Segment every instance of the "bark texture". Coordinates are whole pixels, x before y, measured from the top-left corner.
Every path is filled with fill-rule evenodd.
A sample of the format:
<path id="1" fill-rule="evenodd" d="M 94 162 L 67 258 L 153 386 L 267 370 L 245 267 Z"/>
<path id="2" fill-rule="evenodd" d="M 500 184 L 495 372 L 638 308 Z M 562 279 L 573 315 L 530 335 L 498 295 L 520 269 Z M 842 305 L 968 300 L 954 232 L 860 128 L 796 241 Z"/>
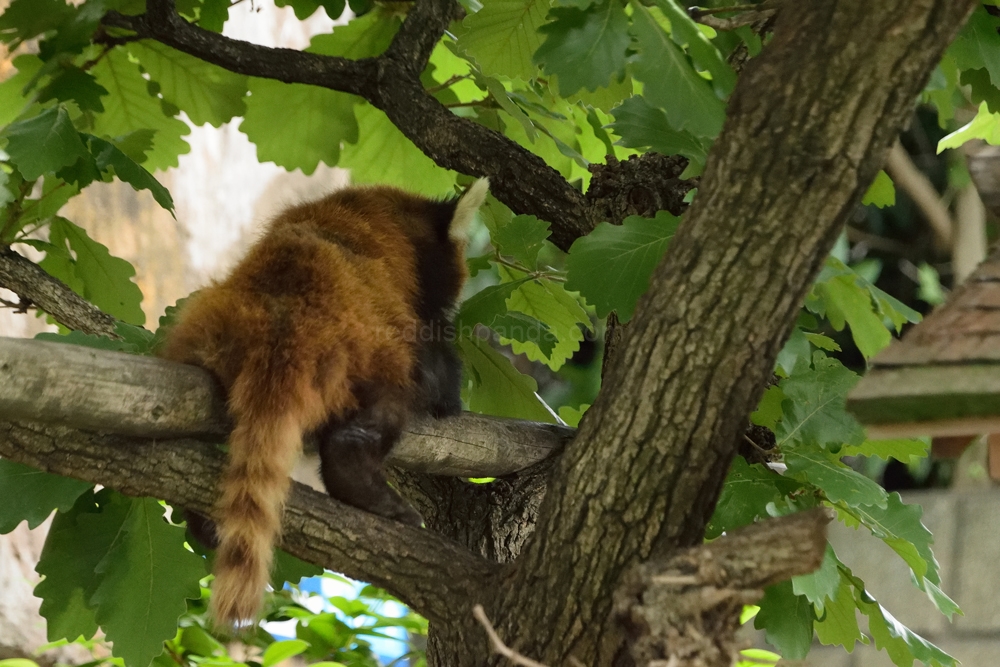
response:
<path id="1" fill-rule="evenodd" d="M 813 510 L 766 521 L 744 528 L 711 543 L 689 548 L 664 561 L 641 564 L 628 573 L 615 596 L 615 616 L 627 631 L 629 655 L 637 665 L 649 665 L 658 660 L 667 665 L 672 658 L 676 667 L 730 667 L 738 658 L 738 651 L 744 647 L 736 638 L 744 605 L 757 603 L 764 594 L 763 588 L 815 570 L 822 562 L 827 544 L 825 528 L 831 517 L 826 509 Z"/>
<path id="2" fill-rule="evenodd" d="M 726 126 L 714 146 L 695 201 L 656 273 L 605 379 L 600 397 L 584 418 L 577 436 L 556 465 L 536 528 L 493 607 L 483 603 L 503 639 L 524 654 L 550 665 L 566 664 L 572 658 L 588 665 L 607 665 L 622 657 L 622 632 L 611 616 L 611 593 L 629 567 L 652 556 L 699 543 L 747 416 L 758 400 L 807 289 L 848 216 L 883 163 L 888 148 L 912 112 L 915 98 L 974 3 L 967 0 L 893 0 L 874 4 L 858 0 L 815 0 L 783 5 L 770 46 L 744 69 L 729 105 Z"/>

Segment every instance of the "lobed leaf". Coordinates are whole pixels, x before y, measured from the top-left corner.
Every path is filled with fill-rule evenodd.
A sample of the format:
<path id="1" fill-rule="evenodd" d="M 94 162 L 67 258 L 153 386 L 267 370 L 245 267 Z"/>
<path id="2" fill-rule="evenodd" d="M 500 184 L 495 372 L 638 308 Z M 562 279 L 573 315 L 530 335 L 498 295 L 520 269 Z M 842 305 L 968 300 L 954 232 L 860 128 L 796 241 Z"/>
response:
<path id="1" fill-rule="evenodd" d="M 186 599 L 201 597 L 199 581 L 206 573 L 203 559 L 184 548 L 185 532 L 183 528 L 169 524 L 164 518 L 164 509 L 155 499 L 120 500 L 127 508 L 113 540 L 95 570 L 101 579 L 89 602 L 96 607 L 96 620 L 113 646 L 112 654 L 123 659 L 126 665 L 146 665 L 163 651 L 163 642 L 174 637 L 177 631 L 177 620 L 187 609 Z"/>
<path id="2" fill-rule="evenodd" d="M 790 580 L 766 588 L 764 598 L 759 602 L 760 610 L 754 620 L 754 628 L 765 630 L 767 642 L 776 648 L 785 660 L 797 660 L 805 658 L 808 653 L 812 640 L 814 619 L 812 606 L 804 596 L 795 595 Z"/>
<path id="3" fill-rule="evenodd" d="M 528 81 L 536 77 L 537 69 L 533 61 L 533 55 L 542 43 L 543 37 L 539 30 L 549 9 L 550 0 L 483 0 L 483 9 L 466 17 L 457 33 L 457 45 L 459 50 L 473 58 L 484 74 L 501 76 Z"/>
<path id="4" fill-rule="evenodd" d="M 492 241 L 502 254 L 513 256 L 517 260 L 529 268 L 534 269 L 537 263 L 537 255 L 550 235 L 549 223 L 529 215 L 519 215 L 514 217 L 506 224 L 498 228 L 491 236 Z"/>
<path id="5" fill-rule="evenodd" d="M 714 92 L 711 85 L 696 72 L 684 53 L 656 22 L 645 7 L 638 3 L 633 3 L 633 21 L 631 30 L 636 40 L 637 53 L 631 66 L 633 76 L 644 83 L 643 97 L 654 106 L 664 110 L 672 128 L 679 131 L 686 130 L 699 137 L 713 138 L 720 132 L 725 116 L 725 106 Z"/>
<path id="6" fill-rule="evenodd" d="M 534 61 L 542 67 L 546 74 L 557 74 L 560 94 L 565 97 L 575 93 L 582 88 L 593 91 L 623 77 L 626 63 L 626 52 L 632 40 L 628 32 L 628 23 L 623 6 L 618 0 L 604 0 L 583 10 L 576 8 L 553 8 L 548 15 L 555 20 L 538 28 L 547 37 L 534 54 Z"/>
<path id="7" fill-rule="evenodd" d="M 469 382 L 466 392 L 468 406 L 471 411 L 487 414 L 546 422 L 555 422 L 553 414 L 537 395 L 537 385 L 531 377 L 520 373 L 512 365 L 509 359 L 490 347 L 488 342 L 477 337 L 459 339 L 458 347 Z"/>
<path id="8" fill-rule="evenodd" d="M 394 185 L 431 196 L 441 196 L 454 191 L 456 175 L 454 171 L 441 169 L 392 124 L 383 112 L 368 104 L 357 106 L 356 114 L 358 125 L 357 144 L 344 146 L 339 165 L 351 170 L 352 181 L 359 183 L 377 183 Z"/>
<path id="9" fill-rule="evenodd" d="M 93 488 L 93 484 L 79 480 L 47 473 L 10 460 L 0 459 L 0 534 L 10 533 L 21 521 L 26 521 L 29 528 L 33 529 L 40 525 L 53 511 L 65 512 L 72 508 L 79 497 L 88 490 Z"/>
<path id="10" fill-rule="evenodd" d="M 98 84 L 109 92 L 104 101 L 106 112 L 96 115 L 94 121 L 94 135 L 106 137 L 122 137 L 140 130 L 154 130 L 153 149 L 148 152 L 143 166 L 150 171 L 178 166 L 177 157 L 190 151 L 190 146 L 181 138 L 190 133 L 189 126 L 166 111 L 161 100 L 149 92 L 149 83 L 142 76 L 137 65 L 131 62 L 127 53 L 121 49 L 113 49 L 90 70 L 95 76 Z"/>
<path id="11" fill-rule="evenodd" d="M 694 167 L 694 173 L 700 173 L 704 167 L 708 149 L 704 141 L 687 132 L 673 129 L 664 111 L 651 105 L 644 97 L 636 95 L 625 100 L 622 104 L 611 111 L 616 121 L 609 126 L 621 137 L 618 145 L 635 148 L 649 148 L 665 155 L 681 155 L 687 158 Z"/>
<path id="12" fill-rule="evenodd" d="M 72 164 L 88 155 L 86 147 L 75 129 L 65 108 L 60 105 L 46 110 L 34 117 L 11 124 L 4 129 L 3 134 L 8 140 L 6 149 L 11 161 L 26 180 L 32 181 L 47 173 L 52 173 Z"/>
<path id="13" fill-rule="evenodd" d="M 654 220 L 630 215 L 621 225 L 599 224 L 590 234 L 575 241 L 570 249 L 567 261 L 567 288 L 581 293 L 588 302 L 595 307 L 598 317 L 606 317 L 611 311 L 616 311 L 620 320 L 625 323 L 632 317 L 638 298 L 648 290 L 650 278 L 680 223 L 680 219 L 665 211 L 658 211 Z"/>
<path id="14" fill-rule="evenodd" d="M 217 128 L 237 116 L 242 116 L 246 111 L 245 99 L 248 91 L 248 77 L 230 72 L 203 60 L 176 50 L 152 40 L 143 40 L 129 45 L 129 51 L 141 64 L 152 80 L 158 84 L 163 98 L 183 111 L 197 125 L 210 124 Z"/>

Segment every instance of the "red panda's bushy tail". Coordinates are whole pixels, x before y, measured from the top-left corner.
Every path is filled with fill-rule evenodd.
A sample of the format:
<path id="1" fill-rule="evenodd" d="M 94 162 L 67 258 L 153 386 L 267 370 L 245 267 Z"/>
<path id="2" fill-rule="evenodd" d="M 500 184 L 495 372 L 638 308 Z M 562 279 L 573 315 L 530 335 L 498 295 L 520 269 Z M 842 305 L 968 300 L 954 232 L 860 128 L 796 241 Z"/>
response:
<path id="1" fill-rule="evenodd" d="M 290 486 L 289 476 L 301 450 L 302 427 L 294 412 L 258 411 L 249 410 L 243 413 L 235 409 L 236 424 L 230 438 L 228 463 L 220 484 L 221 494 L 217 507 L 219 545 L 216 554 L 210 609 L 212 621 L 220 628 L 239 629 L 257 620 L 265 587 L 269 581 L 274 548 L 280 534 L 283 508 Z"/>

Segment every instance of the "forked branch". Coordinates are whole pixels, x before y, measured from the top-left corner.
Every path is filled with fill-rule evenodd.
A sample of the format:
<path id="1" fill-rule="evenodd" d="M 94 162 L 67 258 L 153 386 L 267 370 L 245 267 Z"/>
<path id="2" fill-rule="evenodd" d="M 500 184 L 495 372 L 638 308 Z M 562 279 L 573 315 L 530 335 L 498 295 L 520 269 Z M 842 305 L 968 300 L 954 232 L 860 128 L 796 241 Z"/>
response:
<path id="1" fill-rule="evenodd" d="M 291 83 L 304 83 L 358 95 L 383 112 L 403 134 L 440 166 L 474 176 L 489 176 L 493 194 L 517 213 L 534 215 L 552 223 L 552 241 L 559 247 L 567 250 L 574 240 L 590 231 L 595 222 L 582 194 L 539 157 L 500 134 L 470 120 L 453 114 L 425 90 L 419 79 L 431 52 L 459 8 L 453 0 L 417 0 L 388 50 L 377 57 L 356 60 L 260 46 L 233 39 L 203 29 L 182 19 L 175 11 L 174 0 L 148 0 L 146 14 L 130 17 L 114 11 L 105 14 L 103 26 L 131 31 L 139 38 L 148 38 L 237 73 Z M 114 37 L 106 39 L 109 44 L 117 43 Z"/>

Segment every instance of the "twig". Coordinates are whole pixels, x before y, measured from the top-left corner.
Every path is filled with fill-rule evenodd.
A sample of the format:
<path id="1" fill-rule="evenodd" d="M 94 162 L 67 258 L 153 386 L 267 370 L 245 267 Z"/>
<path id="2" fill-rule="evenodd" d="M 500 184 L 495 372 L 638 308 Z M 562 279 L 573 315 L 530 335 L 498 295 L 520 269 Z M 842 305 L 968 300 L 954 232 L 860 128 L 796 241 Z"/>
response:
<path id="1" fill-rule="evenodd" d="M 465 75 L 454 75 L 444 82 L 438 85 L 426 88 L 426 92 L 432 94 L 441 91 L 462 80 L 470 78 L 472 77 L 467 74 Z"/>
<path id="2" fill-rule="evenodd" d="M 524 667 L 548 667 L 542 663 L 536 661 L 524 656 L 506 645 L 499 637 L 481 605 L 477 604 L 473 608 L 473 614 L 476 619 L 484 628 L 490 640 L 493 650 L 497 653 L 505 657 L 515 664 Z"/>
<path id="3" fill-rule="evenodd" d="M 932 229 L 935 239 L 935 243 L 939 250 L 948 250 L 952 247 L 953 237 L 953 222 L 950 214 L 930 180 L 918 169 L 898 140 L 890 151 L 885 167 L 894 182 L 912 198 Z"/>
<path id="4" fill-rule="evenodd" d="M 727 7 L 709 8 L 693 7 L 688 10 L 690 17 L 695 21 L 719 31 L 730 31 L 746 25 L 751 25 L 765 19 L 771 18 L 778 10 L 783 0 L 768 0 L 758 4 L 752 4 L 736 5 Z M 714 15 L 729 12 L 742 12 L 730 18 L 720 18 Z"/>

